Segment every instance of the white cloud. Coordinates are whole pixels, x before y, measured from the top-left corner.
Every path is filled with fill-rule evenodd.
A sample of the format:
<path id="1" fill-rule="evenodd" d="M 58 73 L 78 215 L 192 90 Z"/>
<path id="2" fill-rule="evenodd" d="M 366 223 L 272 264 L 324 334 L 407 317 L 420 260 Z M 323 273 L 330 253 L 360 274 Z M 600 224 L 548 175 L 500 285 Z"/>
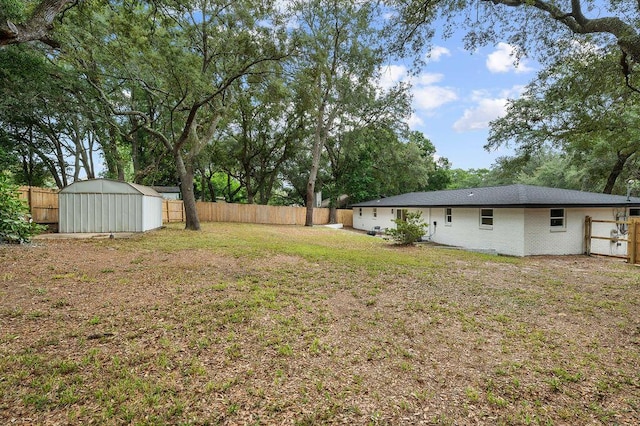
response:
<path id="1" fill-rule="evenodd" d="M 413 100 L 413 106 L 415 110 L 424 114 L 429 114 L 434 110 L 447 103 L 457 100 L 458 96 L 455 90 L 449 87 L 436 85 L 444 79 L 444 75 L 435 73 L 424 73 L 411 79 Z"/>
<path id="2" fill-rule="evenodd" d="M 384 90 L 388 90 L 399 83 L 406 80 L 408 77 L 407 67 L 400 65 L 388 65 L 381 69 L 380 73 L 380 77 L 377 83 L 380 88 Z"/>
<path id="3" fill-rule="evenodd" d="M 463 114 L 453 125 L 453 129 L 458 133 L 470 131 L 487 129 L 490 122 L 505 115 L 507 102 L 510 99 L 516 99 L 521 96 L 526 86 L 520 85 L 515 85 L 510 88 L 506 88 L 499 91 L 497 95 L 486 90 L 475 90 L 470 93 L 470 100 L 475 105 L 464 110 Z"/>
<path id="4" fill-rule="evenodd" d="M 487 69 L 492 73 L 505 73 L 509 72 L 524 73 L 532 71 L 534 69 L 528 66 L 529 61 L 524 57 L 520 58 L 518 63 L 514 64 L 518 51 L 517 47 L 508 44 L 501 41 L 498 45 L 496 50 L 487 56 L 486 65 Z"/>
<path id="5" fill-rule="evenodd" d="M 445 47 L 441 46 L 434 46 L 431 50 L 427 55 L 427 61 L 433 62 L 437 62 L 444 56 L 451 56 L 451 53 L 449 49 Z"/>
<path id="6" fill-rule="evenodd" d="M 440 82 L 444 79 L 444 75 L 436 73 L 424 73 L 417 76 L 410 75 L 406 67 L 401 65 L 388 65 L 380 70 L 380 75 L 377 85 L 383 90 L 387 90 L 400 83 L 409 84 L 411 93 L 413 98 L 413 105 L 414 112 L 411 117 L 407 120 L 407 124 L 412 128 L 418 127 L 424 125 L 423 116 L 432 114 L 434 110 L 443 105 L 458 99 L 456 91 L 452 88 L 435 84 Z"/>
<path id="7" fill-rule="evenodd" d="M 439 82 L 443 80 L 444 76 L 443 74 L 435 73 L 425 73 L 418 76 L 413 83 L 414 85 L 418 86 L 422 86 L 431 85 Z"/>
<path id="8" fill-rule="evenodd" d="M 489 125 L 489 122 L 498 118 L 504 115 L 506 111 L 507 98 L 485 98 L 477 100 L 477 105 L 464 111 L 463 116 L 453 124 L 453 129 L 457 132 L 462 132 L 486 129 Z"/>
<path id="9" fill-rule="evenodd" d="M 431 111 L 447 103 L 454 101 L 458 99 L 456 92 L 452 88 L 430 85 L 424 86 L 416 86 L 413 91 L 414 99 L 414 105 L 417 110 L 424 110 Z"/>
<path id="10" fill-rule="evenodd" d="M 527 86 L 523 85 L 514 85 L 514 86 L 508 89 L 502 90 L 500 96 L 502 97 L 506 97 L 511 99 L 515 99 L 520 97 L 524 92 Z"/>
<path id="11" fill-rule="evenodd" d="M 414 113 L 412 113 L 406 123 L 411 129 L 415 129 L 416 127 L 420 127 L 424 125 L 424 120 L 418 116 Z"/>

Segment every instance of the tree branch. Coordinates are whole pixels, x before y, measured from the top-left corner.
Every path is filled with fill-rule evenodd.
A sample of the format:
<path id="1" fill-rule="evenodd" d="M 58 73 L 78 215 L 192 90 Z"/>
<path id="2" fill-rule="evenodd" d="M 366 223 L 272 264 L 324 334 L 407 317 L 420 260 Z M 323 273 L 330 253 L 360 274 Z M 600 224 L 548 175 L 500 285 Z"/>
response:
<path id="1" fill-rule="evenodd" d="M 71 0 L 42 0 L 36 8 L 28 21 L 24 24 L 15 24 L 8 20 L 4 22 L 0 22 L 0 46 L 23 43 L 31 41 L 40 41 L 53 47 L 59 47 L 58 43 L 49 37 L 48 33 L 52 28 L 55 17 L 65 6 Z"/>
<path id="2" fill-rule="evenodd" d="M 531 6 L 545 13 L 553 19 L 564 24 L 571 31 L 577 34 L 607 33 L 613 35 L 616 39 L 618 45 L 623 52 L 625 61 L 640 62 L 640 34 L 635 26 L 628 23 L 617 17 L 612 16 L 592 19 L 588 18 L 583 14 L 581 6 L 581 0 L 571 0 L 571 11 L 567 12 L 563 11 L 551 1 L 547 0 L 481 0 L 490 2 L 499 6 L 499 4 L 511 7 L 522 7 Z M 630 87 L 628 83 L 628 74 L 624 74 L 627 78 L 627 85 Z M 638 0 L 639 6 L 640 9 L 640 0 Z"/>

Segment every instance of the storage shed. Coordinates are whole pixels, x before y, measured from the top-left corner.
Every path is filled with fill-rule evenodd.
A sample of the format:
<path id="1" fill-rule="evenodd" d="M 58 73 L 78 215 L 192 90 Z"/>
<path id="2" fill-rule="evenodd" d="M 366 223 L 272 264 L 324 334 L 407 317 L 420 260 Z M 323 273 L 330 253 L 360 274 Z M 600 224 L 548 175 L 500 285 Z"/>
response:
<path id="1" fill-rule="evenodd" d="M 150 187 L 124 182 L 105 179 L 94 179 L 76 182 L 62 189 L 59 194 L 59 233 L 87 233 L 142 232 L 162 227 L 162 196 Z"/>

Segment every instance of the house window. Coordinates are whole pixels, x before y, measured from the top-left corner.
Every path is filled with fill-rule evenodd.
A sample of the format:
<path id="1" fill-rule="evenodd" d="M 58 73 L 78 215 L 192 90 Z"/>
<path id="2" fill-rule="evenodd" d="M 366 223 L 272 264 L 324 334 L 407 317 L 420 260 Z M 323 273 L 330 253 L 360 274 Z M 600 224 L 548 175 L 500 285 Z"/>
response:
<path id="1" fill-rule="evenodd" d="M 558 209 L 550 209 L 550 225 L 552 229 L 565 229 L 565 209 L 560 208 Z"/>
<path id="2" fill-rule="evenodd" d="M 493 225 L 493 209 L 480 209 L 480 227 L 483 228 L 488 229 L 492 229 Z"/>
<path id="3" fill-rule="evenodd" d="M 373 217 L 376 218 L 377 216 L 377 208 L 373 208 Z"/>
<path id="4" fill-rule="evenodd" d="M 396 218 L 400 220 L 406 220 L 406 216 L 407 210 L 405 209 L 397 209 L 396 212 Z"/>
<path id="5" fill-rule="evenodd" d="M 451 226 L 452 222 L 452 208 L 445 208 L 445 226 Z"/>
<path id="6" fill-rule="evenodd" d="M 362 208 L 359 208 L 359 216 L 362 217 Z"/>
<path id="7" fill-rule="evenodd" d="M 630 208 L 629 212 L 629 216 L 640 216 L 640 208 Z"/>

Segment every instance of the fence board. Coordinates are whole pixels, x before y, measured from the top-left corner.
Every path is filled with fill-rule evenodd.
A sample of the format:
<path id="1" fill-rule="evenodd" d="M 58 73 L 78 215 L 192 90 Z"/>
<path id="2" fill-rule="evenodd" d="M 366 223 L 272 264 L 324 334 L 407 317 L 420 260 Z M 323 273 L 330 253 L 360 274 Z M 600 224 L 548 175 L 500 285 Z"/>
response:
<path id="1" fill-rule="evenodd" d="M 53 224 L 58 223 L 59 212 L 58 207 L 58 190 L 45 188 L 24 186 L 19 188 L 19 198 L 25 200 L 29 207 L 31 216 L 34 222 L 41 224 Z"/>
<path id="2" fill-rule="evenodd" d="M 629 224 L 629 238 L 630 238 L 628 251 L 629 259 L 629 263 L 636 264 L 640 264 L 640 219 L 636 218 L 632 218 Z"/>
<path id="3" fill-rule="evenodd" d="M 185 221 L 183 202 L 179 200 L 163 200 L 163 223 L 181 222 Z"/>
<path id="4" fill-rule="evenodd" d="M 596 220 L 586 215 L 585 220 L 584 234 L 585 242 L 585 254 L 589 255 L 594 254 L 601 256 L 621 257 L 626 258 L 629 263 L 636 264 L 640 263 L 640 219 L 636 218 L 632 218 L 628 221 Z M 616 242 L 627 242 L 627 252 L 625 256 L 599 253 L 594 253 L 591 248 L 591 240 L 604 240 Z M 618 225 L 628 225 L 627 238 L 616 236 L 601 236 L 593 235 L 593 223 L 608 223 Z"/>
<path id="5" fill-rule="evenodd" d="M 248 204 L 218 203 L 205 202 L 196 202 L 196 208 L 200 221 L 205 222 L 225 222 L 248 223 L 289 225 L 304 225 L 306 217 L 306 209 L 302 207 L 276 206 Z M 323 208 L 315 208 L 313 217 L 314 225 L 327 224 L 329 221 L 329 209 Z M 353 222 L 352 210 L 338 210 L 338 221 L 346 226 L 352 226 Z"/>

